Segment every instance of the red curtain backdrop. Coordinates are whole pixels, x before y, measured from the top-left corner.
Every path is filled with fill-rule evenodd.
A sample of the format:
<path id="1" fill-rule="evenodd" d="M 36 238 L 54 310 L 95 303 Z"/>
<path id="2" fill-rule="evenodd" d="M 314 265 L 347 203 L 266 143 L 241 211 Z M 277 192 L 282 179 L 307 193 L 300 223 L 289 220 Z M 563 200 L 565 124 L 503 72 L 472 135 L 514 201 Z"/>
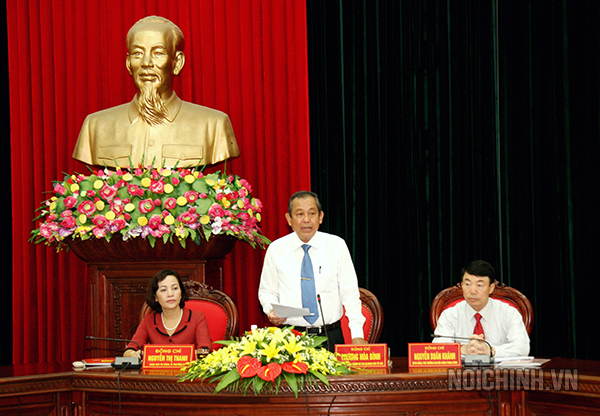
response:
<path id="1" fill-rule="evenodd" d="M 253 194 L 264 202 L 262 230 L 272 240 L 289 232 L 284 216 L 289 195 L 296 190 L 310 188 L 310 172 L 305 0 L 198 0 L 194 1 L 106 0 L 8 0 L 7 4 L 11 117 L 11 138 L 13 217 L 13 363 L 81 359 L 89 316 L 89 284 L 86 264 L 72 253 L 57 253 L 51 248 L 28 242 L 36 210 L 55 180 L 62 179 L 63 173 L 88 172 L 85 166 L 70 157 L 82 123 L 88 113 L 130 101 L 136 91 L 125 67 L 125 34 L 134 22 L 147 15 L 159 15 L 171 19 L 182 29 L 186 38 L 186 64 L 174 87 L 182 99 L 224 111 L 231 117 L 242 156 L 227 163 L 227 170 L 247 179 L 253 186 Z M 264 252 L 239 242 L 225 263 L 225 291 L 233 297 L 240 309 L 242 330 L 265 323 L 257 298 L 257 291 Z"/>

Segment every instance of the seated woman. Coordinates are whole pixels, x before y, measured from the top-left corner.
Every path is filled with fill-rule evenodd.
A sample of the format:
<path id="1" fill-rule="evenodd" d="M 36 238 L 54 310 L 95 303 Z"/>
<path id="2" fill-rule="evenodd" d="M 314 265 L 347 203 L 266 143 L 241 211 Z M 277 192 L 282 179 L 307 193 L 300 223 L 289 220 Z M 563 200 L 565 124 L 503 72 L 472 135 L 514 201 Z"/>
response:
<path id="1" fill-rule="evenodd" d="M 184 307 L 186 302 L 189 298 L 180 276 L 173 270 L 160 270 L 150 281 L 147 289 L 146 302 L 154 312 L 146 316 L 140 324 L 133 337 L 133 341 L 128 344 L 123 356 L 128 357 L 142 357 L 138 345 L 151 344 L 193 344 L 202 353 L 208 353 L 212 344 L 207 321 L 205 315 L 199 311 L 193 311 Z"/>

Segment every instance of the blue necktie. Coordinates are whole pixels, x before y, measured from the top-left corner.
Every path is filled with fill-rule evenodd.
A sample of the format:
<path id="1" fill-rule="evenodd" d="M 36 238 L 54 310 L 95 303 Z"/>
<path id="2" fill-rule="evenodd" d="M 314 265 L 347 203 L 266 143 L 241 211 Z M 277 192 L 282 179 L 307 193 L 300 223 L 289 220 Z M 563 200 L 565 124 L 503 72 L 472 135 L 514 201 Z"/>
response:
<path id="1" fill-rule="evenodd" d="M 316 298 L 316 291 L 314 279 L 314 274 L 312 262 L 308 251 L 311 246 L 307 244 L 303 244 L 302 247 L 305 253 L 302 261 L 301 270 L 301 279 L 302 301 L 303 307 L 308 309 L 315 315 L 306 316 L 303 318 L 312 325 L 319 317 Z"/>

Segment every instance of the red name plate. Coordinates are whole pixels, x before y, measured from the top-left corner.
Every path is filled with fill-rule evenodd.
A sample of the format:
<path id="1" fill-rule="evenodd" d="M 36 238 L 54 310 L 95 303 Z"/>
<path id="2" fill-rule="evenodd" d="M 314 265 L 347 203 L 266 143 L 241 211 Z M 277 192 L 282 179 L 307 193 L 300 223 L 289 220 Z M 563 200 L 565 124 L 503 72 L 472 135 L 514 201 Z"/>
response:
<path id="1" fill-rule="evenodd" d="M 409 368 L 445 368 L 462 367 L 461 358 L 461 345 L 458 343 L 408 343 L 408 356 Z"/>
<path id="2" fill-rule="evenodd" d="M 195 360 L 195 347 L 192 345 L 156 345 L 149 344 L 145 345 L 144 344 L 142 370 L 154 369 L 178 369 L 187 364 Z"/>
<path id="3" fill-rule="evenodd" d="M 342 361 L 348 362 L 357 367 L 372 369 L 381 368 L 388 369 L 388 351 L 387 344 L 360 344 L 356 345 L 352 344 L 344 344 L 342 345 L 335 345 L 335 353 L 338 354 L 338 359 Z"/>

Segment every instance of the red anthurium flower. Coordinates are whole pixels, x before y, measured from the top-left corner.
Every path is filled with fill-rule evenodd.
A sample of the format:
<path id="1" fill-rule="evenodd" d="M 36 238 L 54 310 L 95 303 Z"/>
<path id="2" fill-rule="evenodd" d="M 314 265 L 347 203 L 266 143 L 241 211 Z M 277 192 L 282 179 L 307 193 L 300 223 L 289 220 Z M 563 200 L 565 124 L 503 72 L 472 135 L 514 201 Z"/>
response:
<path id="1" fill-rule="evenodd" d="M 277 363 L 271 363 L 267 365 L 262 367 L 258 371 L 257 376 L 266 381 L 273 381 L 281 374 L 282 370 L 281 366 Z"/>
<path id="2" fill-rule="evenodd" d="M 255 376 L 260 368 L 261 368 L 262 364 L 258 359 L 248 356 L 243 356 L 238 359 L 236 366 L 241 378 L 249 378 Z"/>
<path id="3" fill-rule="evenodd" d="M 309 367 L 307 363 L 301 362 L 286 362 L 281 365 L 282 369 L 287 372 L 289 373 L 302 374 L 306 374 L 308 370 Z"/>

